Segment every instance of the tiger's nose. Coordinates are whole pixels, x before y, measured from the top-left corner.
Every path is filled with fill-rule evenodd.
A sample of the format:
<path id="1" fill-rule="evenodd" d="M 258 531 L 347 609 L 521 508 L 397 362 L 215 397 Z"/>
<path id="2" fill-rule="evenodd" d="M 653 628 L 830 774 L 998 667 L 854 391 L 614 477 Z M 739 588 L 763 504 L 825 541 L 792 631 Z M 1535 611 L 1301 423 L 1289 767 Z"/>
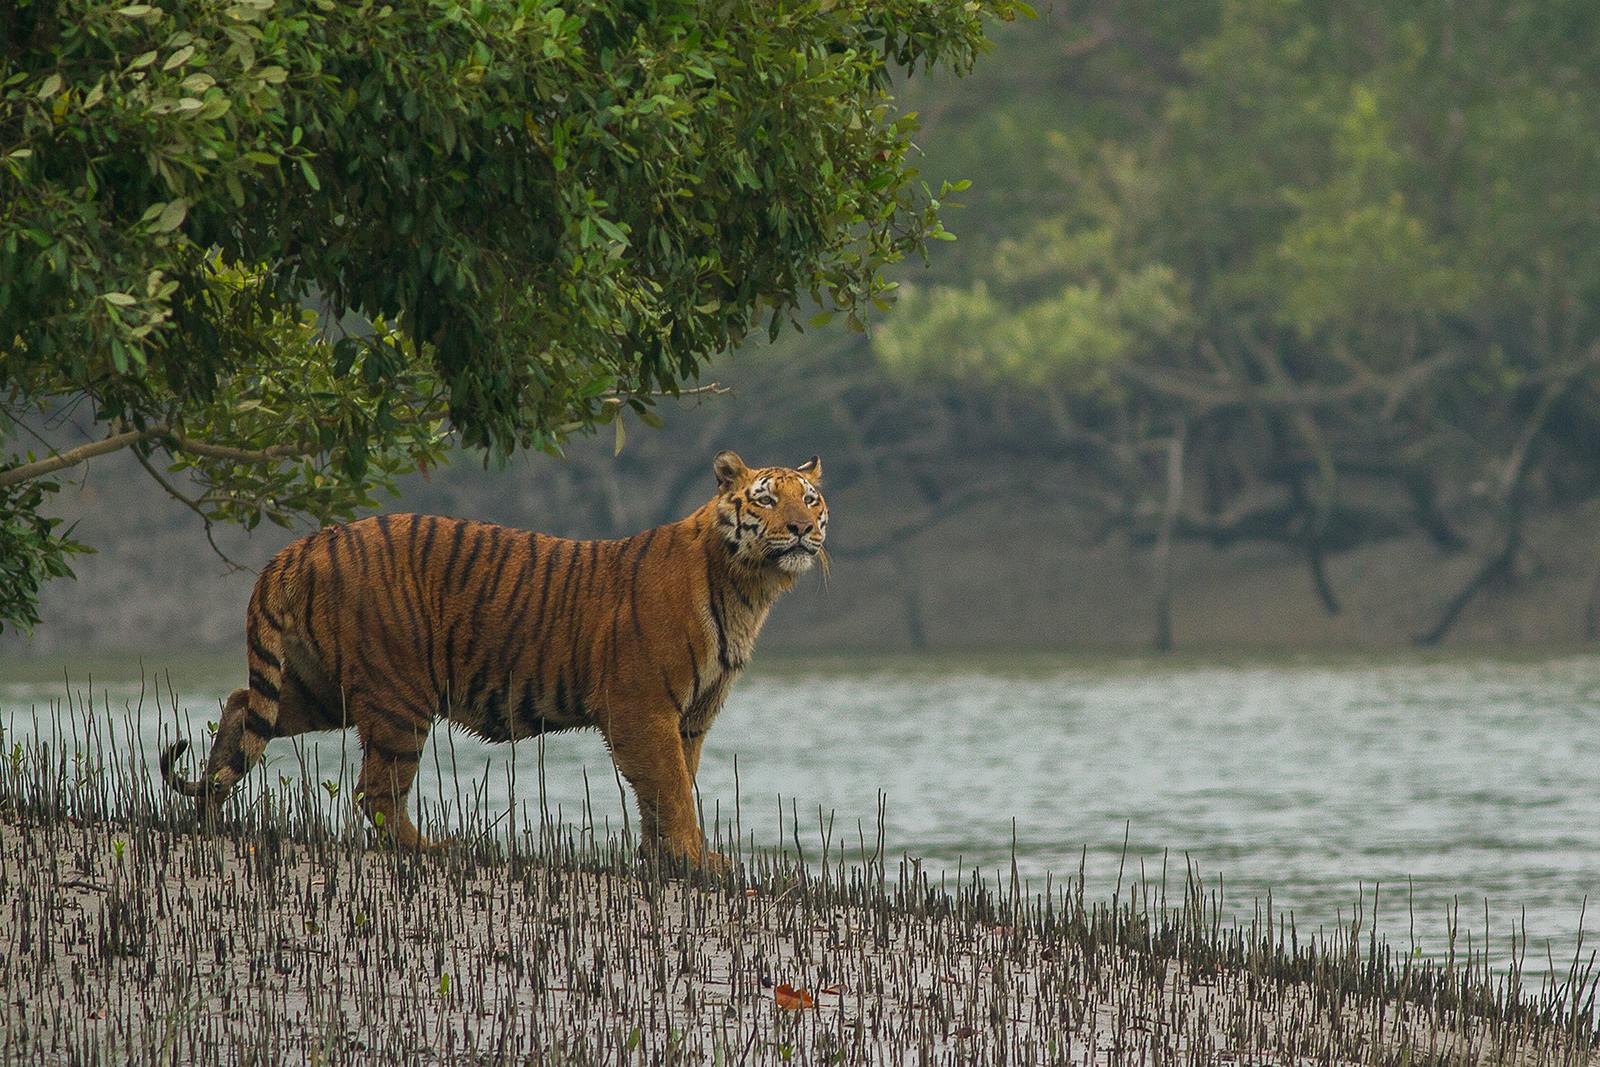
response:
<path id="1" fill-rule="evenodd" d="M 791 522 L 787 524 L 787 530 L 796 537 L 800 537 L 811 532 L 815 527 L 814 522 L 808 521 L 803 524 L 796 522 Z"/>

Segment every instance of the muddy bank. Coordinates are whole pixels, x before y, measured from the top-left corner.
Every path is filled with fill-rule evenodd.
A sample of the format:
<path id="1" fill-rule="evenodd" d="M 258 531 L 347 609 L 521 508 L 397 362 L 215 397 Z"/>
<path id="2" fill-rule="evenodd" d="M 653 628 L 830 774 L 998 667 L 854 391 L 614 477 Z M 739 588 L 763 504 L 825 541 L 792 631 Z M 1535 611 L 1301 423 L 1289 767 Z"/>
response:
<path id="1" fill-rule="evenodd" d="M 1391 949 L 1362 914 L 1334 930 L 1307 931 L 1260 901 L 1248 923 L 1227 918 L 1221 883 L 1188 870 L 1127 871 L 1111 901 L 1086 900 L 1081 874 L 1028 885 L 1002 869 L 932 884 L 914 862 L 885 855 L 881 834 L 838 834 L 819 824 L 809 855 L 744 851 L 734 826 L 713 828 L 716 844 L 738 860 L 734 874 L 709 880 L 651 868 L 624 837 L 607 839 L 579 820 L 484 813 L 456 842 L 425 856 L 392 850 L 354 821 L 329 820 L 305 792 L 319 787 L 284 779 L 246 798 L 223 824 L 201 832 L 122 755 L 86 739 L 80 759 L 23 744 L 0 770 L 0 1064 L 462 1063 L 1199 1063 L 1600 1064 L 1593 962 L 1525 989 L 1517 966 L 1496 975 L 1467 944 L 1442 962 Z"/>
<path id="2" fill-rule="evenodd" d="M 1245 936 L 1206 930 L 1201 912 L 1163 921 L 1147 887 L 1134 885 L 1135 909 L 1078 911 L 1064 894 L 1051 911 L 1010 898 L 1003 884 L 946 897 L 880 893 L 870 871 L 845 873 L 844 880 L 758 878 L 755 885 L 702 885 L 543 859 L 421 858 L 361 847 L 293 844 L 269 832 L 217 838 L 114 825 L 8 822 L 2 824 L 5 1008 L 0 1060 L 9 1063 L 314 1063 L 749 1062 L 991 1062 L 1130 1063 L 1185 1062 L 1600 1063 L 1559 1027 L 1516 1022 L 1511 1004 L 1474 994 L 1462 975 L 1410 973 L 1377 997 L 1362 990 L 1361 970 L 1330 949 L 1292 960 L 1264 926 Z M 1483 1016 L 1429 1004 L 1463 999 Z"/>
<path id="3" fill-rule="evenodd" d="M 776 608 L 762 641 L 762 650 L 1145 650 L 1155 634 L 1156 571 L 1149 545 L 1102 533 L 1102 517 L 1072 502 L 1072 470 L 1040 463 L 1034 492 L 1018 492 L 1016 470 L 993 493 L 982 490 L 989 468 L 971 459 L 952 465 L 932 504 L 926 487 L 882 471 L 836 463 L 829 472 L 831 582 L 810 578 Z M 232 570 L 210 549 L 194 516 L 160 494 L 125 456 L 99 461 L 63 499 L 63 513 L 99 553 L 74 560 L 79 579 L 45 587 L 41 624 L 31 640 L 0 634 L 0 655 L 57 656 L 85 651 L 145 653 L 241 648 L 244 608 L 254 573 L 292 534 L 277 529 L 216 531 L 223 550 L 247 570 Z M 1244 542 L 1221 548 L 1204 541 L 1179 540 L 1173 549 L 1173 633 L 1179 650 L 1370 650 L 1410 648 L 1493 551 L 1497 531 L 1468 513 L 1457 521 L 1466 546 L 1447 552 L 1421 533 L 1396 536 L 1327 556 L 1327 579 L 1341 610 L 1331 614 L 1318 596 L 1301 552 L 1282 543 Z M 485 472 L 466 460 L 427 479 L 411 478 L 393 509 L 463 515 L 578 537 L 623 535 L 685 514 L 709 495 L 708 449 L 722 436 L 678 452 L 671 437 L 649 438 L 618 460 L 588 443 L 565 464 L 544 457 L 519 461 L 509 471 Z M 1473 598 L 1444 644 L 1479 649 L 1568 649 L 1600 638 L 1600 501 L 1530 517 L 1516 567 Z"/>

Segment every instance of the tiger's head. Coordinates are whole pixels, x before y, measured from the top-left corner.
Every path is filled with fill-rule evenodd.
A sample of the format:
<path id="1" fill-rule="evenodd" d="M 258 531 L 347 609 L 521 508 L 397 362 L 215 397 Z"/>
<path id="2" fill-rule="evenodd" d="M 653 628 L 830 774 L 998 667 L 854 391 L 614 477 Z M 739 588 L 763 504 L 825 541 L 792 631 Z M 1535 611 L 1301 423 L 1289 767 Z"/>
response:
<path id="1" fill-rule="evenodd" d="M 814 456 L 796 468 L 749 468 L 735 452 L 722 451 L 712 460 L 719 493 L 715 502 L 718 527 L 734 558 L 752 567 L 771 567 L 791 577 L 804 573 L 823 552 L 829 513 L 818 486 L 822 475 L 820 459 Z"/>

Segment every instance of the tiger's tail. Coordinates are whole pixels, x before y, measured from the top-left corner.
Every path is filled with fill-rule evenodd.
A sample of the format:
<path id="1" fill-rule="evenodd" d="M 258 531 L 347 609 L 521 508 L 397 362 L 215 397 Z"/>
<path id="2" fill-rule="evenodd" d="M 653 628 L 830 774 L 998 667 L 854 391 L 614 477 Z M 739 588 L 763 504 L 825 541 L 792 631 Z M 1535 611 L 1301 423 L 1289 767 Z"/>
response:
<path id="1" fill-rule="evenodd" d="M 159 769 L 163 780 L 169 789 L 183 796 L 193 798 L 210 798 L 217 788 L 214 782 L 203 781 L 193 781 L 183 778 L 175 767 L 175 763 L 189 747 L 189 742 L 185 739 L 179 739 L 161 752 L 159 758 Z"/>
<path id="2" fill-rule="evenodd" d="M 282 553 L 262 572 L 253 591 L 246 620 L 249 687 L 236 690 L 227 698 L 210 752 L 204 777 L 198 781 L 185 780 L 175 769 L 176 760 L 187 750 L 188 741 L 180 739 L 160 753 L 159 765 L 164 783 L 178 794 L 199 800 L 202 815 L 214 813 L 248 771 L 261 759 L 268 741 L 276 735 L 284 648 L 282 621 L 288 614 L 282 573 L 289 565 Z"/>
<path id="3" fill-rule="evenodd" d="M 188 740 L 179 738 L 160 753 L 159 767 L 162 778 L 167 787 L 180 795 L 200 800 L 202 813 L 216 810 L 227 797 L 243 772 L 245 763 L 243 747 L 244 720 L 248 710 L 248 690 L 240 689 L 231 694 L 225 704 L 208 761 L 207 773 L 199 780 L 187 780 L 177 771 L 176 762 L 189 748 Z"/>

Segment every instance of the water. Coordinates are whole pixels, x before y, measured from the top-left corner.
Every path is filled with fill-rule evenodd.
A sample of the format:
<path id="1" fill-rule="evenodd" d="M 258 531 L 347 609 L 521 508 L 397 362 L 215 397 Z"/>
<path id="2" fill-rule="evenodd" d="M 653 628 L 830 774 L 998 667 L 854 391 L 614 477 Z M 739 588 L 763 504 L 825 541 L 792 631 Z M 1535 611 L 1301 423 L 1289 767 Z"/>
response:
<path id="1" fill-rule="evenodd" d="M 1585 899 L 1600 890 L 1600 657 L 1573 657 L 1538 662 L 1417 660 L 1371 664 L 1276 662 L 1232 667 L 1146 661 L 985 664 L 897 659 L 766 665 L 740 682 L 707 742 L 698 785 L 707 816 L 733 820 L 737 758 L 739 819 L 759 845 L 770 846 L 792 840 L 796 812 L 802 846 L 814 857 L 819 846 L 819 810 L 833 820 L 833 841 L 872 848 L 880 792 L 886 797 L 888 853 L 919 857 L 930 872 L 1009 872 L 1014 854 L 1019 873 L 1036 886 L 1086 865 L 1090 891 L 1108 897 L 1119 876 L 1157 878 L 1164 863 L 1176 888 L 1190 863 L 1244 915 L 1271 889 L 1274 905 L 1292 910 L 1301 929 L 1349 922 L 1359 904 L 1368 917 L 1379 884 L 1380 933 L 1433 957 L 1448 951 L 1447 915 L 1459 907 L 1458 947 L 1482 948 L 1486 902 L 1492 960 L 1506 964 L 1514 930 L 1528 933 L 1527 972 L 1565 971 L 1577 946 Z M 620 829 L 624 815 L 610 761 L 597 734 L 549 738 L 544 751 L 546 803 L 566 821 Z M 431 805 L 454 806 L 476 783 L 491 810 L 508 805 L 510 750 L 440 730 L 423 760 L 417 791 Z M 11 740 L 47 726 L 49 707 L 66 691 L 62 680 L 25 679 L 0 667 L 0 717 Z M 301 752 L 282 740 L 269 748 L 269 775 L 299 776 L 302 757 L 322 778 L 337 778 L 341 741 L 325 736 Z M 233 678 L 191 671 L 196 681 L 178 691 L 197 744 Z M 521 802 L 537 813 L 537 747 L 519 745 L 515 773 Z M 138 697 L 136 669 L 94 679 L 116 706 Z M 153 755 L 163 728 L 147 699 L 140 740 Z M 1600 924 L 1591 912 L 1583 922 L 1592 946 Z"/>

